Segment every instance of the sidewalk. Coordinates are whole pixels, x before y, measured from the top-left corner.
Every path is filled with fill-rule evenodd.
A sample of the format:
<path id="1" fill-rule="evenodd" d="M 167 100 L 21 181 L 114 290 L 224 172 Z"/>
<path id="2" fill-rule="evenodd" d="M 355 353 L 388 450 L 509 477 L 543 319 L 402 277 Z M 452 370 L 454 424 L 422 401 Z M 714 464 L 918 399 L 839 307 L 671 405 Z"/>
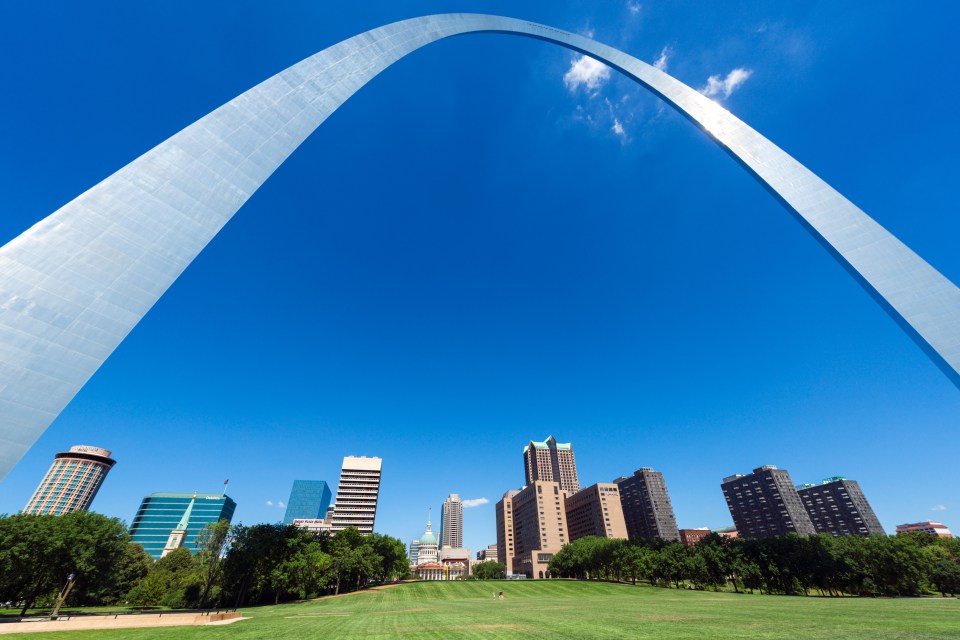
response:
<path id="1" fill-rule="evenodd" d="M 163 614 L 143 614 L 73 617 L 66 620 L 31 621 L 0 623 L 0 635 L 6 634 L 77 630 L 89 630 L 181 626 L 198 626 L 228 624 L 245 619 L 240 612 L 200 615 L 193 613 Z"/>

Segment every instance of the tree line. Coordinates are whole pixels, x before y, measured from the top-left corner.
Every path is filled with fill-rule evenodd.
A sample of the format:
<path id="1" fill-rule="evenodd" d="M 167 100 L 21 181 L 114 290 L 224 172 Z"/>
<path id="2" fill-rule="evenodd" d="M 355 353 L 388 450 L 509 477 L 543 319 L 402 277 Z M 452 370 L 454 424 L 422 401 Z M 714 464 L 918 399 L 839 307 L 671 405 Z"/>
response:
<path id="1" fill-rule="evenodd" d="M 68 592 L 67 606 L 104 605 L 185 608 L 236 607 L 349 592 L 373 583 L 405 577 L 409 570 L 405 546 L 401 540 L 378 534 L 364 536 L 351 527 L 334 535 L 312 533 L 295 527 L 276 524 L 233 525 L 223 521 L 207 526 L 197 538 L 192 551 L 184 546 L 155 561 L 132 539 L 122 521 L 86 511 L 57 516 L 20 514 L 0 517 L 0 603 L 14 603 L 24 615 L 29 608 L 51 606 L 59 594 Z"/>
<path id="2" fill-rule="evenodd" d="M 960 539 L 943 539 L 921 533 L 892 536 L 854 536 L 834 537 L 828 534 L 801 536 L 795 534 L 763 539 L 742 539 L 725 537 L 712 533 L 693 547 L 657 539 L 616 539 L 585 537 L 564 546 L 549 562 L 549 572 L 554 577 L 635 582 L 639 580 L 663 587 L 744 591 L 774 594 L 805 595 L 913 596 L 938 592 L 943 596 L 960 594 Z"/>

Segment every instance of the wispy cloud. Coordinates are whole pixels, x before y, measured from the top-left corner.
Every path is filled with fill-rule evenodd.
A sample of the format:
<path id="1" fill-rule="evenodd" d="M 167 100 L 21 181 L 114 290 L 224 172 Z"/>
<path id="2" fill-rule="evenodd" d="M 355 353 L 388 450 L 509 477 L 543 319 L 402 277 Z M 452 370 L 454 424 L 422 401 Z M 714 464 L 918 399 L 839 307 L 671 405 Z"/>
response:
<path id="1" fill-rule="evenodd" d="M 582 55 L 573 61 L 570 68 L 563 78 L 564 83 L 570 91 L 575 91 L 582 86 L 591 92 L 595 92 L 610 78 L 611 72 L 610 68 L 595 59 Z"/>
<path id="2" fill-rule="evenodd" d="M 285 508 L 286 504 L 282 501 L 277 501 L 275 502 L 271 500 L 267 500 L 266 502 L 266 506 L 268 507 Z"/>
<path id="3" fill-rule="evenodd" d="M 653 62 L 653 66 L 657 69 L 661 71 L 666 71 L 668 59 L 672 53 L 672 51 L 669 46 L 664 46 L 659 55 L 657 59 Z"/>
<path id="4" fill-rule="evenodd" d="M 622 139 L 626 137 L 625 131 L 619 119 L 615 117 L 611 129 L 611 131 Z"/>
<path id="5" fill-rule="evenodd" d="M 936 505 L 930 509 L 933 511 L 944 511 L 946 510 L 946 506 L 941 504 L 940 505 Z"/>
<path id="6" fill-rule="evenodd" d="M 464 508 L 471 508 L 480 506 L 489 503 L 488 498 L 480 498 L 464 500 L 463 499 L 462 504 Z"/>
<path id="7" fill-rule="evenodd" d="M 639 2 L 628 2 L 627 7 L 630 13 L 635 16 L 641 12 L 642 6 Z"/>
<path id="8" fill-rule="evenodd" d="M 727 98 L 745 82 L 752 74 L 752 70 L 739 67 L 729 72 L 726 77 L 722 77 L 721 74 L 713 75 L 709 77 L 705 86 L 701 88 L 701 92 L 708 97 L 719 97 L 723 99 Z"/>

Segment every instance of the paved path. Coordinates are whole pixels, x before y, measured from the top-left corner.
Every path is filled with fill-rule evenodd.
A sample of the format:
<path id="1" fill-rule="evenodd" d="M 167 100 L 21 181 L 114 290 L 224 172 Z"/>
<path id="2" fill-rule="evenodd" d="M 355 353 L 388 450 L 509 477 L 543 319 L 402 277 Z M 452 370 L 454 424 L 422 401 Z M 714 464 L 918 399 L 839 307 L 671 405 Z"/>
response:
<path id="1" fill-rule="evenodd" d="M 222 620 L 209 621 L 211 616 L 202 616 L 192 613 L 184 614 L 141 614 L 112 616 L 90 616 L 74 617 L 66 620 L 44 621 L 27 621 L 16 623 L 0 623 L 0 634 L 27 633 L 55 631 L 159 627 L 230 624 L 244 619 L 240 617 Z M 203 617 L 207 620 L 197 621 Z"/>

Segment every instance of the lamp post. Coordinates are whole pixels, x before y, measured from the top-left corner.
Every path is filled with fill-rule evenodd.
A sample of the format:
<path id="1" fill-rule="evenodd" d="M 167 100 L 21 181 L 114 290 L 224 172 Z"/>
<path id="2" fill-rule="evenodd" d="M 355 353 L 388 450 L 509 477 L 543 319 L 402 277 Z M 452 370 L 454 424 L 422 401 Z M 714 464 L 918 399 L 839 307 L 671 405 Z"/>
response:
<path id="1" fill-rule="evenodd" d="M 51 617 L 53 618 L 57 617 L 62 606 L 68 596 L 74 585 L 78 576 L 75 572 L 68 575 L 67 582 L 59 593 L 55 603 L 55 605 L 51 613 Z"/>

